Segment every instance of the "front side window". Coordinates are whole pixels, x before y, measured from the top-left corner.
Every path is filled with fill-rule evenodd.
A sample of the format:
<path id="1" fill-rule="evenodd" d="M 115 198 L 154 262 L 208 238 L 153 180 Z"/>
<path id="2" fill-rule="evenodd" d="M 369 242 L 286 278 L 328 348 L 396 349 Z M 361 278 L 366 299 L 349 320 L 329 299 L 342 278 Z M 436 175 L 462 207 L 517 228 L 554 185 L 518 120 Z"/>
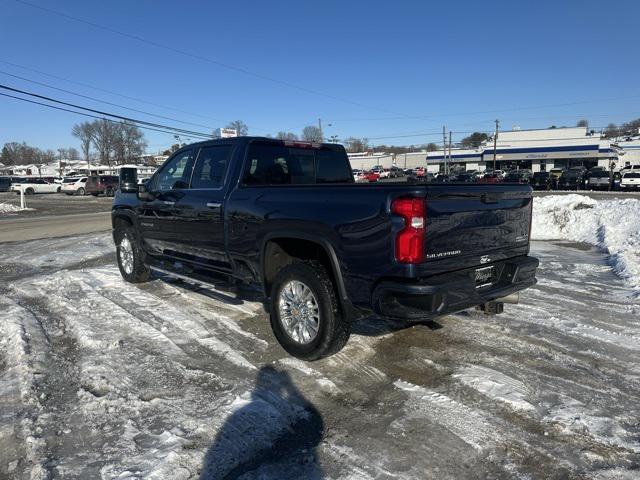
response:
<path id="1" fill-rule="evenodd" d="M 217 146 L 204 147 L 200 149 L 191 182 L 191 188 L 197 189 L 212 188 L 217 188 L 222 187 L 232 147 L 229 145 L 215 145 Z"/>
<path id="2" fill-rule="evenodd" d="M 188 188 L 192 166 L 192 150 L 187 150 L 179 153 L 169 160 L 158 173 L 154 179 L 152 187 L 152 191 L 166 191 L 178 189 Z"/>

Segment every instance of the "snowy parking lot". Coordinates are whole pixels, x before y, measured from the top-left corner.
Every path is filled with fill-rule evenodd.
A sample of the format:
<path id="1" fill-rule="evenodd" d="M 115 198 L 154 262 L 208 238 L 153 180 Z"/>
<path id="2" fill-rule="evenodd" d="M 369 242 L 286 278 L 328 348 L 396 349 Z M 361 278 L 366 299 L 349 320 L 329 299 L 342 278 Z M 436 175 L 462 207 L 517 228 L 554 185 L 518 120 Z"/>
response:
<path id="1" fill-rule="evenodd" d="M 429 323 L 405 326 L 371 317 L 355 323 L 350 343 L 335 356 L 309 364 L 290 357 L 274 342 L 261 299 L 251 290 L 231 290 L 222 282 L 215 291 L 158 276 L 145 285 L 126 284 L 119 274 L 109 233 L 0 244 L 0 478 L 209 479 L 228 478 L 259 479 L 512 479 L 638 479 L 640 472 L 640 238 L 639 199 L 596 200 L 577 195 L 536 199 L 532 251 L 541 261 L 537 285 L 523 293 L 519 305 L 505 305 L 505 314 L 491 317 L 470 310 Z"/>

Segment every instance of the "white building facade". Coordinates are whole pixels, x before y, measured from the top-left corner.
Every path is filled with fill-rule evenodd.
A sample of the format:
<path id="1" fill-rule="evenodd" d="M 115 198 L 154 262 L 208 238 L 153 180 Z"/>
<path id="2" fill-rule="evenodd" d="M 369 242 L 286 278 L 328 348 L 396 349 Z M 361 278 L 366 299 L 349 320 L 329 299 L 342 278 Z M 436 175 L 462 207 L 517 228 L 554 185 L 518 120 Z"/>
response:
<path id="1" fill-rule="evenodd" d="M 452 149 L 451 153 L 441 151 L 412 153 L 372 157 L 371 162 L 365 161 L 362 154 L 356 158 L 350 156 L 353 168 L 367 169 L 379 164 L 386 167 L 394 165 L 404 168 L 426 167 L 429 172 L 472 170 L 481 171 L 494 168 L 504 170 L 528 169 L 534 171 L 548 171 L 554 168 L 568 168 L 582 166 L 589 168 L 596 166 L 618 169 L 623 167 L 624 163 L 619 157 L 619 152 L 624 151 L 624 146 L 613 144 L 607 139 L 601 138 L 599 134 L 589 132 L 586 127 L 574 127 L 538 130 L 518 130 L 499 132 L 494 150 L 493 139 L 486 141 L 477 149 Z M 640 163 L 640 139 L 633 145 L 629 144 L 627 151 L 632 162 L 637 154 Z"/>

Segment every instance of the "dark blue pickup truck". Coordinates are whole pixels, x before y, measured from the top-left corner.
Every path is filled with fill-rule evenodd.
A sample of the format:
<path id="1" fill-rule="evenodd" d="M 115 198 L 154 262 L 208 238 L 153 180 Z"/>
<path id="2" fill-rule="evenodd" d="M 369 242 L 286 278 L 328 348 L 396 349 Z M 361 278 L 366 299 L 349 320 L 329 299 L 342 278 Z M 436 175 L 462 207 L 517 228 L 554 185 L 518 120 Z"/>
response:
<path id="1" fill-rule="evenodd" d="M 256 137 L 240 137 L 196 143 L 180 149 L 143 185 L 124 175 L 112 209 L 113 230 L 119 268 L 127 282 L 148 281 L 151 269 L 200 282 L 220 275 L 259 286 L 269 300 L 272 330 L 280 343 L 290 354 L 311 361 L 337 352 L 348 340 L 351 322 L 373 312 L 383 317 L 408 320 L 423 320 L 476 306 L 488 313 L 500 313 L 505 302 L 517 302 L 517 292 L 534 284 L 538 261 L 528 255 L 532 208 L 532 187 L 520 184 L 426 183 L 414 180 L 371 184 L 355 184 L 347 155 L 341 145 L 308 143 Z"/>

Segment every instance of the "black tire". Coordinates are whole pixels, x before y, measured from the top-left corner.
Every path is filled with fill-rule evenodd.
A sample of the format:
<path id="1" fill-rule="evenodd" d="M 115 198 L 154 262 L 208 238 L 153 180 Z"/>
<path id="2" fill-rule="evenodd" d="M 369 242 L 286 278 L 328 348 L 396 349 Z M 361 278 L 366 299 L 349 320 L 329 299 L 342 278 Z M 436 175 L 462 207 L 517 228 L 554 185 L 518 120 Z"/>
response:
<path id="1" fill-rule="evenodd" d="M 138 242 L 134 231 L 131 226 L 125 224 L 121 224 L 116 227 L 114 235 L 117 253 L 117 261 L 118 267 L 122 276 L 127 282 L 134 283 L 140 283 L 148 281 L 150 274 L 150 269 L 144 263 L 144 254 Z M 133 257 L 132 266 L 130 269 L 124 264 L 122 243 L 126 238 L 130 243 Z"/>
<path id="2" fill-rule="evenodd" d="M 33 188 L 27 188 L 25 191 L 25 195 L 33 195 L 35 192 Z"/>
<path id="3" fill-rule="evenodd" d="M 111 188 L 107 188 L 105 194 L 108 197 L 113 197 L 114 195 L 114 190 Z"/>
<path id="4" fill-rule="evenodd" d="M 333 283 L 323 265 L 315 261 L 299 261 L 287 265 L 278 272 L 273 282 L 271 293 L 270 320 L 272 329 L 276 338 L 282 347 L 290 354 L 298 358 L 308 361 L 312 361 L 332 355 L 342 349 L 347 342 L 350 335 L 350 325 L 344 320 L 339 308 Z M 316 337 L 307 344 L 298 342 L 287 333 L 283 325 L 278 307 L 280 294 L 284 286 L 291 280 L 302 282 L 311 290 L 317 301 L 319 313 L 318 331 Z"/>
<path id="5" fill-rule="evenodd" d="M 61 193 L 61 187 L 58 187 L 56 191 L 56 193 Z"/>
<path id="6" fill-rule="evenodd" d="M 84 194 L 86 193 L 84 188 L 81 187 L 76 191 L 77 195 L 82 196 L 86 195 Z"/>

